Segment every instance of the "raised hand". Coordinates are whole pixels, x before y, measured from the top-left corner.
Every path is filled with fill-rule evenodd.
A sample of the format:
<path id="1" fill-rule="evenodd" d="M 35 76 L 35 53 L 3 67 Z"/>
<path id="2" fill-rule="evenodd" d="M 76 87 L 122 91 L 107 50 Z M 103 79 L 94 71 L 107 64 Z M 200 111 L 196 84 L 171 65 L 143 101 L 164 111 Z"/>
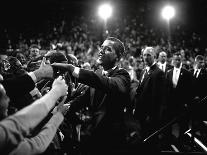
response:
<path id="1" fill-rule="evenodd" d="M 63 71 L 68 71 L 72 73 L 75 67 L 76 66 L 71 65 L 73 64 L 58 63 L 55 63 L 51 64 L 52 67 L 58 70 Z"/>
<path id="2" fill-rule="evenodd" d="M 60 103 L 53 109 L 52 113 L 54 114 L 58 112 L 61 112 L 64 116 L 66 114 L 70 107 L 70 104 L 64 104 L 67 97 L 68 96 L 64 96 L 64 97 Z"/>
<path id="3" fill-rule="evenodd" d="M 66 96 L 68 92 L 68 87 L 65 81 L 62 76 L 60 76 L 56 79 L 55 79 L 52 85 L 52 90 L 56 90 L 58 94 L 59 92 L 60 94 L 59 93 L 60 97 L 62 96 Z"/>
<path id="4" fill-rule="evenodd" d="M 39 68 L 38 69 L 34 71 L 34 73 L 37 79 L 37 81 L 41 80 L 43 78 L 53 78 L 53 74 L 54 74 L 52 66 L 48 64 L 46 64 L 46 59 L 44 56 L 43 59 Z"/>

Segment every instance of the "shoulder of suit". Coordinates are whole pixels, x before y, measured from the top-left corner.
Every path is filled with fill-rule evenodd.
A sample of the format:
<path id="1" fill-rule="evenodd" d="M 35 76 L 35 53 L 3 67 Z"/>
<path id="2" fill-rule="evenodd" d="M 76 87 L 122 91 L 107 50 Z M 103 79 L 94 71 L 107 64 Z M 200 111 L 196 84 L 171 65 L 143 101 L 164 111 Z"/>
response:
<path id="1" fill-rule="evenodd" d="M 174 69 L 172 68 L 170 69 L 168 69 L 167 72 L 168 73 L 172 71 Z"/>
<path id="2" fill-rule="evenodd" d="M 119 67 L 118 66 L 117 71 L 123 72 L 121 71 L 126 72 L 128 73 L 128 71 L 126 69 Z"/>

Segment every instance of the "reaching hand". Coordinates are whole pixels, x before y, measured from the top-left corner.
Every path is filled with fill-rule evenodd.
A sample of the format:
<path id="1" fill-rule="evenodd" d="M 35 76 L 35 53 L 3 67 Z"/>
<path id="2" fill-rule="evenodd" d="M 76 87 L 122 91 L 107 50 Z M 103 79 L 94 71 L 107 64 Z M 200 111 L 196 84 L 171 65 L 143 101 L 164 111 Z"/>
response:
<path id="1" fill-rule="evenodd" d="M 41 80 L 43 78 L 53 78 L 53 73 L 54 75 L 53 70 L 53 69 L 51 65 L 47 64 L 46 63 L 46 59 L 44 56 L 40 66 L 37 70 L 34 71 L 34 73 L 37 79 L 37 81 Z"/>
<path id="2" fill-rule="evenodd" d="M 57 89 L 57 93 L 60 93 L 60 96 L 66 96 L 68 92 L 68 87 L 65 81 L 62 76 L 60 76 L 56 79 L 55 79 L 52 85 L 52 89 L 55 90 L 53 89 Z"/>
<path id="3" fill-rule="evenodd" d="M 51 64 L 53 68 L 57 68 L 55 69 L 63 71 L 68 71 L 72 73 L 75 67 L 76 66 L 71 65 L 73 64 L 58 63 L 54 63 L 52 64 Z"/>
<path id="4" fill-rule="evenodd" d="M 48 57 L 49 57 L 55 53 L 58 53 L 54 50 L 51 50 L 49 51 L 43 56 Z"/>
<path id="5" fill-rule="evenodd" d="M 65 100 L 66 100 L 67 96 L 65 96 L 62 101 L 58 104 L 59 105 L 55 107 L 52 112 L 53 114 L 57 112 L 61 112 L 64 116 L 66 114 L 70 107 L 70 104 L 64 104 Z"/>

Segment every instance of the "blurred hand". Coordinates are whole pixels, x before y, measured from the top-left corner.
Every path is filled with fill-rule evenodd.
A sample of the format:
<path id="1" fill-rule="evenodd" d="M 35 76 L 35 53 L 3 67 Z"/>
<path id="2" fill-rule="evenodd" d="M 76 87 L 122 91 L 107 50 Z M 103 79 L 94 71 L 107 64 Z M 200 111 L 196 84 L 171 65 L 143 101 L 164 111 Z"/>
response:
<path id="1" fill-rule="evenodd" d="M 57 93 L 60 93 L 60 96 L 66 96 L 68 92 L 68 87 L 65 81 L 62 76 L 60 76 L 56 79 L 55 79 L 52 85 L 52 90 L 57 89 Z"/>
<path id="2" fill-rule="evenodd" d="M 71 65 L 73 64 L 58 63 L 54 63 L 52 64 L 51 64 L 53 68 L 57 69 L 58 70 L 64 71 L 68 71 L 72 73 L 74 70 L 75 66 Z"/>
<path id="3" fill-rule="evenodd" d="M 43 88 L 42 88 L 40 92 L 41 92 L 42 95 L 44 95 L 49 92 L 50 88 L 51 87 L 45 87 Z"/>
<path id="4" fill-rule="evenodd" d="M 57 53 L 57 51 L 53 50 L 48 51 L 44 56 L 46 57 L 49 57 L 55 53 Z"/>
<path id="5" fill-rule="evenodd" d="M 37 81 L 41 80 L 43 78 L 53 78 L 53 73 L 54 75 L 53 70 L 53 69 L 51 65 L 47 64 L 46 63 L 46 59 L 44 56 L 40 66 L 37 70 L 34 71 L 34 73 L 37 79 Z"/>
<path id="6" fill-rule="evenodd" d="M 68 96 L 64 96 L 63 100 L 58 104 L 59 105 L 55 107 L 52 112 L 54 114 L 58 112 L 61 112 L 64 116 L 66 114 L 70 107 L 70 104 L 64 104 L 67 97 Z"/>

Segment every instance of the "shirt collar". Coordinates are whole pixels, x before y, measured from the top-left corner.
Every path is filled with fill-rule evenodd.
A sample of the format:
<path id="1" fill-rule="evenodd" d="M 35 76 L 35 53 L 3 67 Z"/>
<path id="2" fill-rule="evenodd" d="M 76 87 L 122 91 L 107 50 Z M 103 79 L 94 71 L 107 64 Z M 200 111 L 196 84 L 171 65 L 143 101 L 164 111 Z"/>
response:
<path id="1" fill-rule="evenodd" d="M 148 73 L 150 69 L 150 67 L 151 67 L 157 63 L 155 62 L 150 66 L 146 66 L 145 68 L 147 71 Z"/>
<path id="2" fill-rule="evenodd" d="M 105 72 L 103 69 L 102 74 L 107 75 L 114 70 L 117 66 L 114 66 L 114 67 L 106 71 Z"/>

